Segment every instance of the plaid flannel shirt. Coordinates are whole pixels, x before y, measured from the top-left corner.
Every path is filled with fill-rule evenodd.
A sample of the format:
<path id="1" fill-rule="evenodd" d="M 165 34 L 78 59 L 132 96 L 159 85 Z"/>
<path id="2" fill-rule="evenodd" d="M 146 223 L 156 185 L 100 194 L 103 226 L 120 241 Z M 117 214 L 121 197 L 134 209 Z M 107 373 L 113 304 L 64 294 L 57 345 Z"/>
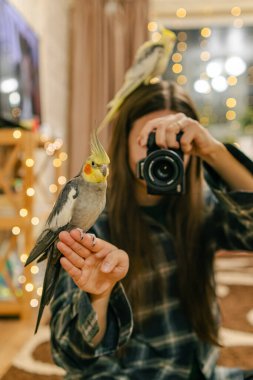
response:
<path id="1" fill-rule="evenodd" d="M 157 248 L 155 253 L 161 275 L 169 294 L 156 295 L 160 298 L 154 310 L 152 302 L 141 309 L 141 322 L 136 322 L 122 284 L 118 283 L 114 288 L 110 298 L 107 320 L 107 330 L 101 343 L 96 348 L 92 344 L 92 340 L 98 331 L 97 317 L 91 305 L 88 295 L 76 287 L 70 277 L 62 270 L 54 299 L 52 303 L 51 336 L 52 353 L 55 362 L 66 370 L 66 379 L 73 380 L 79 379 L 100 380 L 142 380 L 146 378 L 154 380 L 178 380 L 189 378 L 194 357 L 204 377 L 210 380 L 243 380 L 243 373 L 238 369 L 217 368 L 216 363 L 219 352 L 217 348 L 199 340 L 183 312 L 179 298 L 177 286 L 177 267 L 175 254 L 173 250 L 172 236 L 163 226 L 147 215 L 147 220 L 150 224 L 156 241 Z M 221 180 L 217 186 L 217 180 L 212 184 L 213 173 L 209 170 L 208 184 L 214 185 L 207 199 L 210 212 L 206 228 L 209 243 L 214 251 L 220 248 L 232 250 L 246 250 L 253 251 L 253 193 L 247 192 L 227 192 L 224 184 Z M 104 212 L 94 227 L 94 231 L 100 238 L 110 241 L 110 235 L 106 214 Z M 149 284 L 153 274 L 151 272 L 143 274 L 143 285 L 148 294 Z M 124 355 L 120 353 L 124 346 Z"/>

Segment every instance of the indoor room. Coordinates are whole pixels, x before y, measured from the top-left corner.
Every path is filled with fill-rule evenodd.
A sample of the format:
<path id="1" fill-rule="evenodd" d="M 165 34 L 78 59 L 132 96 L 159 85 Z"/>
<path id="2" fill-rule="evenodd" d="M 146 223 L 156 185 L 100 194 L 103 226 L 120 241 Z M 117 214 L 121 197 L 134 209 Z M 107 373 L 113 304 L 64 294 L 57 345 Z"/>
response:
<path id="1" fill-rule="evenodd" d="M 249 0 L 214 0 L 206 3 L 195 0 L 0 0 L 0 380 L 116 379 L 199 380 L 253 380 L 253 68 L 253 3 Z"/>

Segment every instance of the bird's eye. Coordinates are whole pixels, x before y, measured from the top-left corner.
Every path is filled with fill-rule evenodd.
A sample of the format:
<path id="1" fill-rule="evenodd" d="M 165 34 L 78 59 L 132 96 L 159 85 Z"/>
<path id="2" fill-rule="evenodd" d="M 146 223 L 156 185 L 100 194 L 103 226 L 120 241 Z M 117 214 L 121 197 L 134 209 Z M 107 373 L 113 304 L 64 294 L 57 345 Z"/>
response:
<path id="1" fill-rule="evenodd" d="M 95 167 L 95 162 L 93 160 L 91 163 L 92 167 Z"/>

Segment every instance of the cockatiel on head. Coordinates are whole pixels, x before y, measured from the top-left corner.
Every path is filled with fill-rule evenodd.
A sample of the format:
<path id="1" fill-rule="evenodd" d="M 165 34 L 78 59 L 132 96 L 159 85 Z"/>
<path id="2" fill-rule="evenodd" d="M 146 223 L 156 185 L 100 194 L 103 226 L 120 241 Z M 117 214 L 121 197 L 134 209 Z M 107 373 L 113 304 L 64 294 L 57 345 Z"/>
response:
<path id="1" fill-rule="evenodd" d="M 25 266 L 31 263 L 33 260 L 38 259 L 38 263 L 48 258 L 43 287 L 43 289 L 35 331 L 36 334 L 40 322 L 45 305 L 48 305 L 53 295 L 61 267 L 60 260 L 61 254 L 56 245 L 59 233 L 64 230 L 69 231 L 74 228 L 78 228 L 85 232 L 89 230 L 94 224 L 105 207 L 108 170 L 108 166 L 110 162 L 109 158 L 103 147 L 97 137 L 96 131 L 92 133 L 91 140 L 91 154 L 84 163 L 78 175 L 67 182 L 61 191 L 41 233 L 36 242 L 25 264 Z"/>
<path id="2" fill-rule="evenodd" d="M 128 70 L 125 75 L 125 79 L 123 84 L 112 100 L 108 103 L 109 110 L 105 117 L 98 128 L 98 133 L 111 121 L 125 99 L 129 95 L 142 83 L 148 84 L 152 78 L 161 76 L 165 71 L 176 41 L 176 37 L 175 33 L 165 28 L 161 28 L 161 36 L 160 40 L 156 42 L 152 41 L 148 41 L 141 45 L 137 51 L 133 65 Z"/>

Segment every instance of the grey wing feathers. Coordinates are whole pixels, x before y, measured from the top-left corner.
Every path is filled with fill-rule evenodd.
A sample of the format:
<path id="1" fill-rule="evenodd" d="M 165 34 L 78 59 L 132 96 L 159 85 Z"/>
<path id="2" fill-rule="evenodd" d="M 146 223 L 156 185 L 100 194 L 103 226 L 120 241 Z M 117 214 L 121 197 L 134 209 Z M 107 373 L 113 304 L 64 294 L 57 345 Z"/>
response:
<path id="1" fill-rule="evenodd" d="M 60 222 L 61 214 L 66 211 L 63 210 L 67 208 L 68 208 L 68 212 L 66 213 L 65 218 L 70 219 L 72 209 L 76 198 L 77 198 L 78 194 L 78 177 L 75 177 L 75 178 L 68 182 L 67 183 L 64 187 L 59 195 L 55 204 L 47 220 L 46 225 L 49 226 L 53 227 L 57 227 L 57 222 Z M 62 223 L 65 224 L 67 223 Z"/>
<path id="2" fill-rule="evenodd" d="M 30 253 L 28 258 L 25 264 L 25 266 L 29 264 L 34 260 L 38 258 L 41 261 L 47 257 L 47 253 L 46 252 L 50 246 L 54 243 L 58 236 L 60 232 L 65 229 L 68 225 L 71 219 L 73 207 L 76 199 L 78 195 L 78 186 L 77 182 L 76 178 L 68 182 L 64 187 L 59 195 L 57 200 L 47 220 L 46 225 L 44 230 L 38 238 L 36 242 L 34 247 Z"/>
<path id="3" fill-rule="evenodd" d="M 119 99 L 124 99 L 136 88 L 148 77 L 152 74 L 160 58 L 159 49 L 163 48 L 163 45 L 156 45 L 150 47 L 145 53 L 145 57 L 140 57 L 131 68 L 127 71 L 124 82 L 122 86 L 116 94 L 114 98 L 109 104 L 108 106 L 112 107 L 116 104 Z"/>

